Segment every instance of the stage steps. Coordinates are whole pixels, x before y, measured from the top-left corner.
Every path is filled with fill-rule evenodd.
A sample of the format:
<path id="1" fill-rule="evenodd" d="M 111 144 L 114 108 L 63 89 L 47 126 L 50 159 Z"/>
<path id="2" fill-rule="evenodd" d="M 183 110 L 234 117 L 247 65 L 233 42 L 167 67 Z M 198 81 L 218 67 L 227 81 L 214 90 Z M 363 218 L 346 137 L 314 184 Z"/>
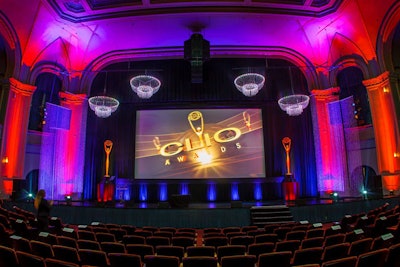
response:
<path id="1" fill-rule="evenodd" d="M 252 225 L 255 225 L 261 228 L 268 224 L 281 223 L 294 222 L 293 217 L 290 210 L 288 206 L 284 205 L 274 205 L 270 206 L 253 206 L 250 208 L 250 212 Z"/>

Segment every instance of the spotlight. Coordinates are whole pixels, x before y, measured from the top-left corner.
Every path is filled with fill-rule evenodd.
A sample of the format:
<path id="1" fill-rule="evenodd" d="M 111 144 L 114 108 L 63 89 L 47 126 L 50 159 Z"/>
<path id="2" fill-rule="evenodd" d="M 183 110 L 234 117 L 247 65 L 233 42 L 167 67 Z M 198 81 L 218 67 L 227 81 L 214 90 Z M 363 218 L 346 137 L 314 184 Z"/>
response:
<path id="1" fill-rule="evenodd" d="M 362 192 L 363 198 L 366 199 L 367 199 L 368 191 L 364 189 Z"/>
<path id="2" fill-rule="evenodd" d="M 26 198 L 27 202 L 30 202 L 34 200 L 34 195 L 32 193 L 28 193 Z"/>
<path id="3" fill-rule="evenodd" d="M 65 202 L 66 200 L 67 205 L 71 205 L 72 199 L 71 195 L 66 195 L 65 198 Z"/>
<path id="4" fill-rule="evenodd" d="M 339 197 L 338 193 L 336 192 L 332 192 L 331 194 L 331 198 L 332 198 L 334 202 L 337 202 Z"/>

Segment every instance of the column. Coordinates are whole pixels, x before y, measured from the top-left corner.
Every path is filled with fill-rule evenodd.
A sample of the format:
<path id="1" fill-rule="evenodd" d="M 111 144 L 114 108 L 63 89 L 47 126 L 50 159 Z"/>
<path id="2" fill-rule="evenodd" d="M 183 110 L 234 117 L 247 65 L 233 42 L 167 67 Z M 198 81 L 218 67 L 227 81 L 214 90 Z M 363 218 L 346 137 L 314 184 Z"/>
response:
<path id="1" fill-rule="evenodd" d="M 313 129 L 315 141 L 316 169 L 317 169 L 318 189 L 322 194 L 328 194 L 335 191 L 344 192 L 346 188 L 347 173 L 346 164 L 346 153 L 343 140 L 344 136 L 343 131 L 343 127 L 340 116 L 340 104 L 335 104 L 339 99 L 339 87 L 322 90 L 312 90 L 311 101 L 313 125 Z"/>
<path id="2" fill-rule="evenodd" d="M 390 82 L 389 72 L 386 72 L 376 77 L 362 82 L 367 88 L 371 111 L 376 145 L 378 169 L 382 177 L 382 181 L 384 193 L 399 191 L 400 187 L 400 162 L 399 139 L 399 129 L 397 123 L 396 112 L 391 91 L 392 90 Z"/>
<path id="3" fill-rule="evenodd" d="M 49 131 L 53 139 L 54 155 L 51 160 L 53 166 L 52 170 L 53 174 L 48 180 L 41 183 L 53 184 L 51 190 L 53 199 L 63 200 L 66 195 L 71 195 L 74 200 L 80 200 L 82 196 L 83 190 L 84 163 L 85 147 L 86 121 L 86 95 L 80 94 L 75 95 L 70 93 L 59 92 L 61 107 L 69 110 L 69 127 L 54 127 Z"/>
<path id="4" fill-rule="evenodd" d="M 3 130 L 1 154 L 1 172 L 3 191 L 6 195 L 12 195 L 13 183 L 12 179 L 23 179 L 24 163 L 29 118 L 32 96 L 36 88 L 36 86 L 25 84 L 13 78 L 9 78 L 10 91 L 8 99 L 7 108 Z"/>

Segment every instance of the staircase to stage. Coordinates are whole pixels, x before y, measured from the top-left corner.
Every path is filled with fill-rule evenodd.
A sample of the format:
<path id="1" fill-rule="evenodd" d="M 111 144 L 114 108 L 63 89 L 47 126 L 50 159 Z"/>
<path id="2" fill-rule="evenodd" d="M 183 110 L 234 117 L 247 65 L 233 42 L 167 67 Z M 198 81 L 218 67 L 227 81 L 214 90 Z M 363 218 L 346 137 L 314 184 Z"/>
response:
<path id="1" fill-rule="evenodd" d="M 250 208 L 250 212 L 252 225 L 255 225 L 261 228 L 268 224 L 283 223 L 293 222 L 293 217 L 289 208 L 285 205 L 274 205 L 272 206 L 254 206 Z"/>

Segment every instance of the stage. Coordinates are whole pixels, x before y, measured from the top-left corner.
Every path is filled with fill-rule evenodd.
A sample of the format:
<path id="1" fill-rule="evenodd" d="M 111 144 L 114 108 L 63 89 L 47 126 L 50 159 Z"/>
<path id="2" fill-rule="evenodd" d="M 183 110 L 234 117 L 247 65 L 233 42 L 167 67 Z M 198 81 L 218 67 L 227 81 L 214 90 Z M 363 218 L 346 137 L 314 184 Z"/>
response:
<path id="1" fill-rule="evenodd" d="M 82 201 L 77 201 L 67 202 L 63 201 L 55 202 L 52 208 L 51 216 L 58 217 L 66 224 L 84 225 L 94 222 L 124 224 L 133 225 L 139 227 L 145 226 L 168 227 L 189 227 L 196 228 L 217 227 L 244 226 L 252 224 L 251 213 L 251 207 L 258 206 L 274 206 L 287 205 L 293 218 L 293 221 L 307 221 L 314 223 L 336 222 L 348 214 L 356 214 L 369 211 L 386 203 L 393 207 L 399 204 L 399 196 L 392 196 L 378 199 L 361 199 L 357 198 L 349 199 L 339 199 L 335 201 L 331 199 L 302 199 L 295 201 L 287 202 L 280 200 L 261 202 L 243 202 L 237 201 L 229 203 L 188 203 L 188 206 L 183 208 L 172 208 L 166 203 L 141 203 L 115 202 L 101 203 Z M 3 205 L 10 209 L 15 205 L 21 208 L 34 212 L 32 201 L 21 201 L 17 202 L 5 201 Z"/>

